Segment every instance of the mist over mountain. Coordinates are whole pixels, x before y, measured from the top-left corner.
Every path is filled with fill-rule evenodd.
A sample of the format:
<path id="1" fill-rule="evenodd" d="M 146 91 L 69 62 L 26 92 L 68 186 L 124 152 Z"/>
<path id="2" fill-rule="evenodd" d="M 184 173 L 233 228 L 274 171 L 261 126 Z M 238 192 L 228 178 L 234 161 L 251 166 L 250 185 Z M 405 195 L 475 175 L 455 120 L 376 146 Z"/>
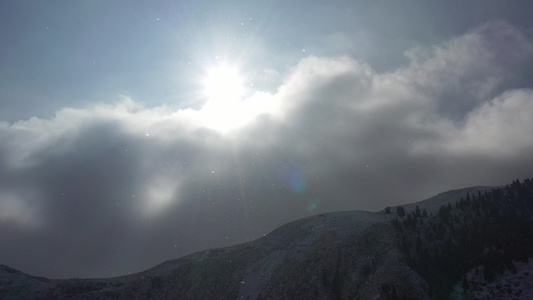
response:
<path id="1" fill-rule="evenodd" d="M 379 212 L 347 211 L 316 215 L 286 224 L 257 240 L 231 247 L 207 250 L 166 262 L 140 273 L 115 278 L 58 280 L 32 276 L 4 265 L 0 265 L 0 299 L 335 299 L 530 299 L 533 289 L 533 183 L 530 178 L 501 187 L 473 187 L 445 192 L 421 202 L 395 207 L 388 207 Z"/>

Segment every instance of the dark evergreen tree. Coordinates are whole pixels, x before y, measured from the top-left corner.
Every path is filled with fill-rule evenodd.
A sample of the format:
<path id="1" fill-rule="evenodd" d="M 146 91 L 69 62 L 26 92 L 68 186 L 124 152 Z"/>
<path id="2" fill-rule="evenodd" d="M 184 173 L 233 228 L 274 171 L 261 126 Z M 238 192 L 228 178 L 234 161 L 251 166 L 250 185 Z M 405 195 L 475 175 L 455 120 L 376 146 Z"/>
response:
<path id="1" fill-rule="evenodd" d="M 405 210 L 402 206 L 398 206 L 396 210 L 397 212 L 397 214 L 398 216 L 403 218 L 405 215 Z"/>

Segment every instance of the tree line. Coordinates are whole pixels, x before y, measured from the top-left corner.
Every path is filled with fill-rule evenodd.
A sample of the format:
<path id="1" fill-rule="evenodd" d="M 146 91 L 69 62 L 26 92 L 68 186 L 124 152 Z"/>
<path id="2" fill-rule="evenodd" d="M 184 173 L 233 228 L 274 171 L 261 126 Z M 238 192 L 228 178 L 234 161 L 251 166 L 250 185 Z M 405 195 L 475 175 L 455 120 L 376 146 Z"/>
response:
<path id="1" fill-rule="evenodd" d="M 397 217 L 390 222 L 398 230 L 397 243 L 408 265 L 426 279 L 429 285 L 430 294 L 433 299 L 448 299 L 454 285 L 461 281 L 463 275 L 471 269 L 482 266 L 483 276 L 487 282 L 493 281 L 496 275 L 508 270 L 516 272 L 514 261 L 527 261 L 533 254 L 533 183 L 531 179 L 526 179 L 521 182 L 517 180 L 503 188 L 494 188 L 489 191 L 479 191 L 472 194 L 468 193 L 458 201 L 441 206 L 437 214 L 429 216 L 425 210 L 420 210 L 418 205 L 414 211 L 408 213 L 400 205 L 396 210 Z"/>

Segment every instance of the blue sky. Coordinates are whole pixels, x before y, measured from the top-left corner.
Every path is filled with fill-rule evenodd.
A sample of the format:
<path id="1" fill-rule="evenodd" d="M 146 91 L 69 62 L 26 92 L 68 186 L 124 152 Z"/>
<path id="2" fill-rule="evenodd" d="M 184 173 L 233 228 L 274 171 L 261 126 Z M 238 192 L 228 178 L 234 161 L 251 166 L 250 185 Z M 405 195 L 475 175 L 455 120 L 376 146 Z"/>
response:
<path id="1" fill-rule="evenodd" d="M 114 276 L 142 270 L 164 261 L 207 248 L 226 246 L 255 239 L 286 222 L 310 215 L 339 210 L 380 210 L 386 206 L 419 201 L 445 190 L 476 185 L 500 185 L 531 175 L 533 143 L 533 92 L 532 88 L 533 22 L 528 15 L 532 7 L 525 2 L 479 1 L 339 1 L 321 1 L 82 1 L 72 2 L 2 1 L 0 7 L 0 237 L 0 258 L 0 262 L 35 275 L 54 277 L 91 277 Z"/>

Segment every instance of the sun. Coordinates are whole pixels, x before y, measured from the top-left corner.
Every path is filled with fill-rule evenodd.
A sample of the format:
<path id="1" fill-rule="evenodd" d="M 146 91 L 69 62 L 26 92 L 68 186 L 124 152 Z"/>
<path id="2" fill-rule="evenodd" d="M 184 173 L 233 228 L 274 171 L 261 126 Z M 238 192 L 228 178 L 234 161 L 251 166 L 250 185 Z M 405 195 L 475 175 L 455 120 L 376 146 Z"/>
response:
<path id="1" fill-rule="evenodd" d="M 200 111 L 200 118 L 203 125 L 222 132 L 237 128 L 244 123 L 242 102 L 245 95 L 245 90 L 244 80 L 238 67 L 227 64 L 219 64 L 206 70 L 202 83 L 203 87 L 202 91 L 203 97 L 207 100 Z"/>
<path id="2" fill-rule="evenodd" d="M 201 81 L 202 85 L 201 91 L 202 97 L 206 100 L 203 106 L 195 112 L 195 118 L 199 125 L 212 129 L 224 134 L 233 132 L 244 127 L 255 119 L 260 115 L 273 113 L 279 110 L 277 102 L 271 94 L 257 90 L 253 87 L 252 78 L 246 78 L 237 65 L 234 65 L 221 63 L 217 65 L 206 68 Z"/>
<path id="3" fill-rule="evenodd" d="M 243 80 L 237 67 L 223 64 L 208 69 L 203 83 L 204 89 L 204 94 L 210 104 L 223 105 L 234 105 L 238 103 L 244 92 L 244 87 Z"/>

